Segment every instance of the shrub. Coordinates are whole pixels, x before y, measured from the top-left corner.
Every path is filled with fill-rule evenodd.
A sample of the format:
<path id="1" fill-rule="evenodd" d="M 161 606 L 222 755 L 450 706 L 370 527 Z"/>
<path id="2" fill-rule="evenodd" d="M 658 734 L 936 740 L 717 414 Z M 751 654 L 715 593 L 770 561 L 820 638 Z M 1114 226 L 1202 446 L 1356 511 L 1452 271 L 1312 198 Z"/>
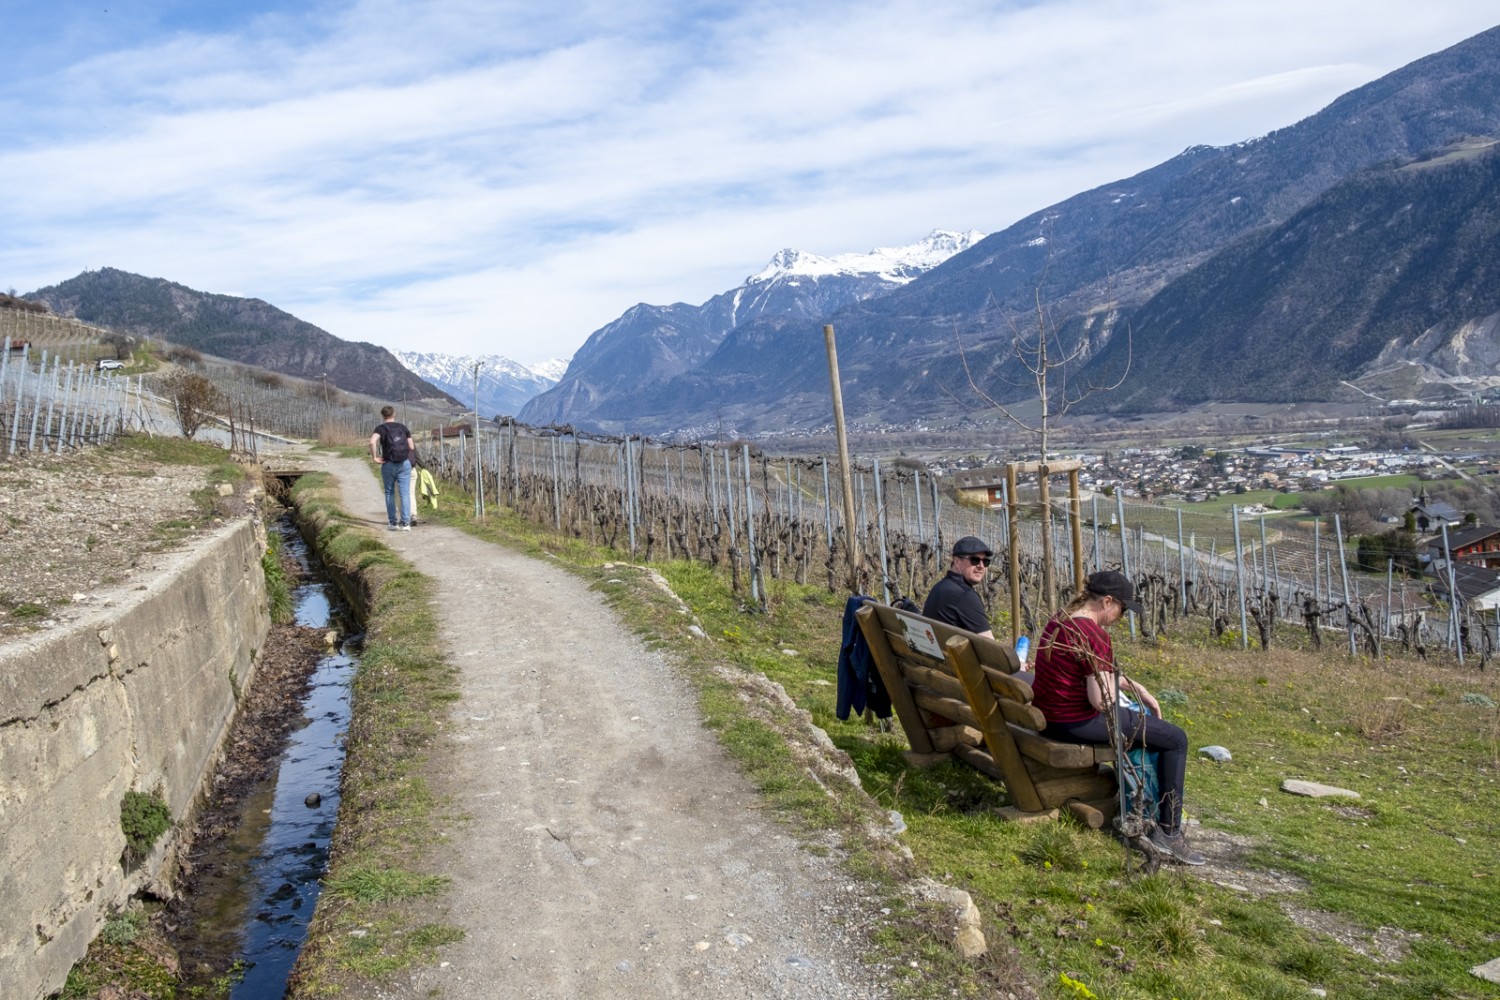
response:
<path id="1" fill-rule="evenodd" d="M 222 408 L 224 401 L 217 387 L 206 377 L 200 374 L 178 370 L 167 377 L 165 384 L 165 395 L 175 403 L 178 421 L 184 437 L 191 439 L 213 410 Z"/>
<path id="2" fill-rule="evenodd" d="M 125 859 L 127 863 L 137 863 L 145 857 L 159 839 L 171 827 L 171 813 L 160 792 L 146 793 L 127 790 L 121 805 L 121 826 L 126 840 Z"/>

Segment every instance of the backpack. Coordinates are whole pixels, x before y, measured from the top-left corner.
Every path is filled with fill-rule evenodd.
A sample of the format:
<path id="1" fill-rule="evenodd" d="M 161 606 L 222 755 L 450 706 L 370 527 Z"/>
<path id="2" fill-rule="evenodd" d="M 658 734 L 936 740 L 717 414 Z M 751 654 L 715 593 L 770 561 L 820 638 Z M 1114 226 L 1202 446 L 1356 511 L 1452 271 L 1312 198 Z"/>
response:
<path id="1" fill-rule="evenodd" d="M 386 461 L 398 463 L 406 461 L 409 456 L 409 442 L 410 432 L 404 425 L 397 423 L 383 423 L 376 429 L 381 441 L 382 456 Z"/>

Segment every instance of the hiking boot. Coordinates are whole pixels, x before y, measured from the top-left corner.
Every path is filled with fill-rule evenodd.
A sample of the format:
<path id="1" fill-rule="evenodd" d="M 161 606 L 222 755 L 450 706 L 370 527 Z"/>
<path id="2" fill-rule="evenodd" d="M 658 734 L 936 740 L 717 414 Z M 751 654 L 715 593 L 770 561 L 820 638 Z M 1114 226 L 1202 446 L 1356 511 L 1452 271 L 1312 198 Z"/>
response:
<path id="1" fill-rule="evenodd" d="M 1151 835 L 1150 839 L 1153 846 L 1161 853 L 1184 865 L 1197 866 L 1203 865 L 1207 862 L 1202 854 L 1191 848 L 1181 831 L 1168 832 L 1158 827 Z"/>

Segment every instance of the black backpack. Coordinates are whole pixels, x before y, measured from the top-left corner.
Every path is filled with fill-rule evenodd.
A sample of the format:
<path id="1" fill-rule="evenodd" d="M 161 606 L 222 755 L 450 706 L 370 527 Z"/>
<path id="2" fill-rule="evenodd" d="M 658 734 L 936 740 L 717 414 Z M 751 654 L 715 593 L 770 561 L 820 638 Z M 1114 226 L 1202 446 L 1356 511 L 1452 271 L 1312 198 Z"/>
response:
<path id="1" fill-rule="evenodd" d="M 410 434 L 409 430 L 403 425 L 398 423 L 382 423 L 377 430 L 382 445 L 381 452 L 385 461 L 398 463 L 406 461 L 410 455 L 408 446 Z"/>

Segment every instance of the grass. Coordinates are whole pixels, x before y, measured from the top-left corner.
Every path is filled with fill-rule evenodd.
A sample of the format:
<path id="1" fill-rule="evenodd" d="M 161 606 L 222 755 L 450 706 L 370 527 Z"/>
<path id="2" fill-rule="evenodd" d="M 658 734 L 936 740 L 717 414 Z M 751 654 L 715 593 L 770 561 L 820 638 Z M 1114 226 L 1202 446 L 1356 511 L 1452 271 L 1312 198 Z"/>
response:
<path id="1" fill-rule="evenodd" d="M 1311 988 L 1377 1000 L 1492 997 L 1494 993 L 1466 970 L 1496 956 L 1497 937 L 1475 914 L 1493 912 L 1500 900 L 1493 846 L 1500 807 L 1500 686 L 1493 677 L 1447 663 L 1351 659 L 1337 649 L 1312 654 L 1298 633 L 1283 632 L 1269 652 L 1237 650 L 1191 629 L 1153 644 L 1116 638 L 1125 668 L 1155 690 L 1173 690 L 1167 715 L 1187 730 L 1193 748 L 1219 743 L 1235 755 L 1224 765 L 1197 756 L 1188 765 L 1188 812 L 1225 860 L 1209 882 L 1177 867 L 1143 877 L 1109 837 L 1064 823 L 1006 824 L 995 813 L 1007 801 L 1002 788 L 957 763 L 912 771 L 901 733 L 834 716 L 834 675 L 842 600 L 823 591 L 769 580 L 769 612 L 749 610 L 723 579 L 698 563 L 656 565 L 710 639 L 689 638 L 686 619 L 628 573 L 598 567 L 620 556 L 497 513 L 482 528 L 469 523 L 472 500 L 449 493 L 443 518 L 481 535 L 558 559 L 589 576 L 649 643 L 673 649 L 699 693 L 706 722 L 759 786 L 772 809 L 810 839 L 834 830 L 853 842 L 847 864 L 888 892 L 892 914 L 875 936 L 899 994 L 910 996 L 986 996 L 1023 981 L 1041 997 L 1305 998 Z M 809 780 L 789 742 L 786 715 L 745 694 L 757 688 L 737 672 L 773 680 L 849 755 L 877 809 L 902 812 L 912 859 L 907 865 L 857 841 L 868 816 L 861 793 L 827 792 Z M 974 963 L 960 962 L 947 947 L 942 923 L 900 894 L 900 883 L 919 874 L 967 889 L 980 907 L 992 954 Z M 1286 778 L 1310 779 L 1361 791 L 1358 802 L 1298 798 L 1279 791 Z"/>

